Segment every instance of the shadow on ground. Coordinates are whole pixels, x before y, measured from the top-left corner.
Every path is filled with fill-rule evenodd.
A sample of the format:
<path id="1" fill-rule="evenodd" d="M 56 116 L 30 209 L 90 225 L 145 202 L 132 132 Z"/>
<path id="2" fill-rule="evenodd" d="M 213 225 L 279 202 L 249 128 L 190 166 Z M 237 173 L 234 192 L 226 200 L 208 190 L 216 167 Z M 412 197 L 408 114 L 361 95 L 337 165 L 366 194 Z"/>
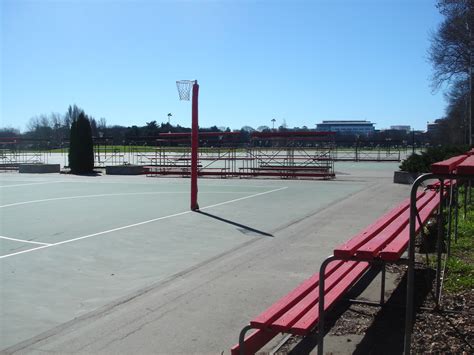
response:
<path id="1" fill-rule="evenodd" d="M 353 354 L 359 355 L 374 354 L 403 354 L 405 319 L 406 281 L 407 274 L 405 274 L 386 302 L 384 307 L 380 308 L 365 332 L 362 339 L 353 352 Z M 423 305 L 425 299 L 430 296 L 432 290 L 431 286 L 435 277 L 435 272 L 431 269 L 417 269 L 415 272 L 415 302 L 414 313 L 418 312 L 419 308 Z M 316 349 L 317 345 L 317 333 L 313 332 L 297 343 L 292 349 L 288 349 L 285 353 L 295 355 L 308 354 Z M 325 336 L 329 332 L 339 318 L 347 311 L 351 309 L 351 303 L 347 301 L 341 301 L 336 307 L 327 314 L 326 323 Z M 356 299 L 377 275 L 380 270 L 374 269 L 366 274 L 353 288 L 348 294 L 348 299 Z M 353 334 L 356 332 L 351 330 L 350 323 L 347 326 L 347 334 Z M 376 306 L 366 306 L 372 308 Z"/>
<path id="2" fill-rule="evenodd" d="M 224 218 L 223 218 L 200 210 L 196 211 L 202 215 L 212 218 L 225 223 L 238 227 L 238 230 L 244 234 L 249 235 L 260 235 L 269 237 L 273 237 L 273 235 L 263 231 L 244 225 Z"/>
<path id="3" fill-rule="evenodd" d="M 394 291 L 384 307 L 378 312 L 374 320 L 367 330 L 362 340 L 357 346 L 353 354 L 361 355 L 366 354 L 402 354 L 403 350 L 405 326 L 405 312 L 406 290 L 407 275 L 405 274 L 398 286 Z M 417 269 L 415 272 L 415 301 L 414 314 L 417 313 L 427 297 L 431 297 L 432 287 L 433 281 L 435 277 L 435 271 L 432 269 Z"/>

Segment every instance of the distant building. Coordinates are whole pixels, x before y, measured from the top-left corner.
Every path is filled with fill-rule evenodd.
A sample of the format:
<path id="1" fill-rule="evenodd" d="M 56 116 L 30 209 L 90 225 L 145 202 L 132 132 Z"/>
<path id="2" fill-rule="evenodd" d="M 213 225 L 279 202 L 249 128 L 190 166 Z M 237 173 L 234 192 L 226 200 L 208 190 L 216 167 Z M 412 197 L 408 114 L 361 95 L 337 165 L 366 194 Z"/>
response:
<path id="1" fill-rule="evenodd" d="M 323 120 L 322 123 L 317 124 L 317 131 L 328 131 L 337 132 L 345 134 L 359 134 L 368 135 L 375 132 L 374 123 L 364 120 L 328 120 Z"/>
<path id="2" fill-rule="evenodd" d="M 406 131 L 408 134 L 411 130 L 411 126 L 409 125 L 393 125 L 395 126 L 390 126 L 390 128 L 391 130 Z"/>

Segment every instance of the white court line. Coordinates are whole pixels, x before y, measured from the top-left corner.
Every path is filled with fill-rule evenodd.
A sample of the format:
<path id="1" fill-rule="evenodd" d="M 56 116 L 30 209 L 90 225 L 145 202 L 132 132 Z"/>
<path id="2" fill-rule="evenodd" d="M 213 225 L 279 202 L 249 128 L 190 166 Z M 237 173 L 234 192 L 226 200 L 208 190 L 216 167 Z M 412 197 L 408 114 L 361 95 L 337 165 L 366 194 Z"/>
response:
<path id="1" fill-rule="evenodd" d="M 34 248 L 22 251 L 4 255 L 0 256 L 0 259 L 11 257 L 17 255 L 28 253 L 36 250 L 43 249 L 56 246 L 70 243 L 76 241 L 91 238 L 97 236 L 106 234 L 142 225 L 162 220 L 180 216 L 194 212 L 192 211 L 186 211 L 178 213 L 149 220 L 116 228 L 71 239 Z M 201 208 L 202 209 L 207 209 L 251 198 L 283 190 L 289 187 L 282 187 L 268 191 L 259 193 L 248 196 L 219 203 Z"/>
<path id="2" fill-rule="evenodd" d="M 206 209 L 223 205 L 251 198 L 263 195 L 270 193 L 275 192 L 286 189 L 289 187 L 282 187 L 277 189 L 255 194 L 253 195 L 235 199 L 233 200 L 223 202 L 201 208 L 199 209 Z"/>
<path id="3" fill-rule="evenodd" d="M 93 184 L 110 184 L 135 185 L 156 186 L 154 181 L 141 182 L 133 181 L 125 181 L 127 182 L 121 181 L 92 181 L 70 180 L 63 180 L 58 182 L 68 183 Z M 198 186 L 205 187 L 235 187 L 242 188 L 240 187 L 253 188 L 274 188 L 276 185 L 240 185 L 236 184 L 226 185 L 217 185 L 213 182 L 201 181 Z M 188 182 L 173 181 L 173 185 L 178 186 L 189 186 Z M 166 180 L 163 177 L 163 181 L 160 177 L 159 182 L 168 183 L 171 179 Z M 223 181 L 218 180 L 220 184 Z"/>
<path id="4" fill-rule="evenodd" d="M 84 195 L 80 195 L 74 196 L 53 198 L 34 200 L 20 202 L 3 205 L 0 205 L 0 208 L 3 208 L 16 206 L 30 204 L 46 202 L 72 199 L 91 198 L 103 197 L 116 196 L 144 195 L 169 194 L 189 194 L 189 191 L 179 191 L 175 192 L 171 191 L 163 191 L 161 192 L 148 192 L 126 193 L 118 193 L 104 194 Z M 200 192 L 200 194 L 228 194 L 251 193 L 243 191 L 242 192 L 228 191 L 219 191 L 213 192 Z"/>
<path id="5" fill-rule="evenodd" d="M 149 181 L 140 180 L 143 182 L 137 181 L 121 181 L 117 180 L 109 181 L 99 180 L 101 181 L 95 181 L 83 180 L 79 178 L 68 180 L 60 180 L 44 182 L 30 183 L 11 185 L 0 185 L 0 188 L 4 187 L 17 186 L 23 186 L 40 184 L 61 183 L 86 184 L 114 184 L 131 185 L 129 184 L 138 185 L 152 186 L 157 182 L 148 180 Z M 261 188 L 274 188 L 274 185 L 250 185 L 244 184 L 240 185 L 236 184 L 232 184 L 230 185 L 219 185 L 219 187 L 234 187 Z M 162 182 L 169 182 L 171 179 L 176 186 L 189 186 L 189 183 L 185 182 L 175 181 L 175 179 L 167 178 L 169 179 L 164 178 L 162 179 L 158 179 Z M 201 181 L 200 186 L 206 187 L 210 186 L 215 187 L 215 182 Z M 20 180 L 16 179 L 13 181 L 23 181 L 27 182 L 32 180 Z M 221 183 L 223 181 L 217 180 Z"/>
<path id="6" fill-rule="evenodd" d="M 62 181 L 48 181 L 50 182 L 46 182 L 28 183 L 23 184 L 7 185 L 0 185 L 0 188 L 20 187 L 23 186 L 39 185 L 48 184 L 59 183 Z"/>
<path id="7" fill-rule="evenodd" d="M 38 242 L 27 240 L 13 238 L 2 236 L 0 236 L 0 239 L 2 239 L 14 241 L 25 243 L 35 244 L 47 246 L 49 246 L 52 244 L 48 243 Z"/>

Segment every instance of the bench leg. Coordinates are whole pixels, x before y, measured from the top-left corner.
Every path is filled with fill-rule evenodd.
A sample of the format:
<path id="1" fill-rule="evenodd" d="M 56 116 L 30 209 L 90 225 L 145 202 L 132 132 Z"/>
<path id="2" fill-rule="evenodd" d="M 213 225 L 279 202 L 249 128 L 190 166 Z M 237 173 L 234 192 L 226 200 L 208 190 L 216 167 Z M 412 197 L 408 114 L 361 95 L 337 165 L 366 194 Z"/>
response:
<path id="1" fill-rule="evenodd" d="M 454 193 L 454 188 L 453 183 L 452 185 L 453 180 L 450 180 L 450 187 L 448 205 L 448 225 L 446 237 L 447 247 L 447 254 L 449 258 L 451 247 L 451 241 L 452 227 L 452 223 L 453 205 L 454 201 L 453 197 Z"/>
<path id="2" fill-rule="evenodd" d="M 324 347 L 324 331 L 325 323 L 324 325 L 325 317 L 324 307 L 325 305 L 325 296 L 324 292 L 325 288 L 325 272 L 327 267 L 330 262 L 337 258 L 333 256 L 330 256 L 323 262 L 320 268 L 319 289 L 319 298 L 318 302 L 319 310 L 318 333 L 318 337 L 317 350 L 318 355 L 323 355 Z"/>
<path id="3" fill-rule="evenodd" d="M 385 290 L 386 272 L 386 263 L 384 262 L 382 263 L 381 276 L 381 285 L 380 304 L 383 305 L 384 305 L 385 301 Z"/>
<path id="4" fill-rule="evenodd" d="M 246 337 L 246 334 L 249 330 L 254 329 L 250 324 L 241 330 L 239 337 L 239 343 L 231 349 L 231 355 L 246 355 L 255 354 L 259 350 L 280 332 L 277 331 L 258 329 L 253 333 L 250 336 Z"/>
<path id="5" fill-rule="evenodd" d="M 470 205 L 472 202 L 472 196 L 471 191 L 472 185 L 472 181 L 473 180 L 469 179 L 469 183 L 468 188 L 469 186 L 468 194 L 469 198 L 470 199 L 468 200 Z"/>
<path id="6" fill-rule="evenodd" d="M 455 243 L 457 243 L 458 237 L 458 228 L 459 208 L 459 188 L 458 184 L 456 184 L 455 193 L 455 210 L 454 215 L 455 213 L 454 221 L 455 225 L 454 226 L 454 239 Z"/>
<path id="7" fill-rule="evenodd" d="M 442 264 L 441 266 L 442 252 L 442 240 L 444 233 L 443 234 L 444 228 L 444 214 L 443 203 L 444 185 L 444 181 L 445 180 L 441 179 L 440 190 L 440 197 L 438 219 L 438 231 L 436 247 L 437 249 L 437 261 L 436 280 L 435 299 L 436 307 L 439 307 L 440 300 L 441 286 L 441 272 Z"/>
<path id="8" fill-rule="evenodd" d="M 405 317 L 404 351 L 404 355 L 409 355 L 411 352 L 411 339 L 413 323 L 414 293 L 414 279 L 415 275 L 414 271 L 415 259 L 415 248 L 416 226 L 416 219 L 417 209 L 416 205 L 417 197 L 417 191 L 422 182 L 437 175 L 435 175 L 429 173 L 420 176 L 416 179 L 411 188 L 410 195 L 409 243 L 408 246 L 408 258 L 407 263 L 408 267 L 407 274 L 407 289 Z"/>
<path id="9" fill-rule="evenodd" d="M 241 355 L 245 355 L 245 336 L 247 332 L 248 331 L 252 329 L 253 328 L 249 325 L 242 329 L 239 335 L 239 354 Z"/>
<path id="10" fill-rule="evenodd" d="M 466 219 L 467 215 L 467 195 L 468 187 L 467 180 L 464 184 L 464 195 L 463 193 L 464 201 L 464 219 Z"/>

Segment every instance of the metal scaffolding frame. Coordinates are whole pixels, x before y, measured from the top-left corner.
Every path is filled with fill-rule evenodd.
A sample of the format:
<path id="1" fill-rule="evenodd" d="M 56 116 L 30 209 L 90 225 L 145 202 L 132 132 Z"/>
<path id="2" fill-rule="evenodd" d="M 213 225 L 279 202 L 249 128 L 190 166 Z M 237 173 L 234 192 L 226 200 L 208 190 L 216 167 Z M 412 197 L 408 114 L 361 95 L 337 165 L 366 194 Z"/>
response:
<path id="1" fill-rule="evenodd" d="M 237 177 L 244 178 L 263 177 L 286 178 L 331 178 L 335 177 L 333 156 L 334 140 L 334 134 L 330 132 L 325 132 L 303 131 L 305 132 L 255 132 L 250 135 L 250 142 L 244 145 L 238 143 L 241 132 L 205 132 L 199 134 L 200 144 L 198 159 L 198 176 L 217 177 Z M 148 175 L 189 175 L 190 160 L 189 133 L 169 133 L 160 135 L 155 154 L 145 156 L 148 162 L 147 171 Z"/>
<path id="2" fill-rule="evenodd" d="M 48 162 L 49 151 L 42 146 L 50 144 L 47 140 L 31 139 L 26 139 L 15 137 L 10 138 L 0 138 L 0 170 L 5 171 L 18 170 L 20 164 L 44 164 Z"/>

